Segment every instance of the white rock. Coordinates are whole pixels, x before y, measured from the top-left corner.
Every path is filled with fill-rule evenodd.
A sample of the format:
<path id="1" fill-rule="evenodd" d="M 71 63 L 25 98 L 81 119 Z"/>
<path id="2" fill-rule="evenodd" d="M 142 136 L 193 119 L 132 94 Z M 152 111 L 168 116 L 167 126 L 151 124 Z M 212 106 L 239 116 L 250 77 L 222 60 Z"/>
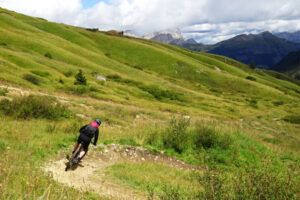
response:
<path id="1" fill-rule="evenodd" d="M 96 77 L 97 79 L 102 81 L 106 81 L 106 78 L 102 76 L 98 75 Z"/>
<path id="2" fill-rule="evenodd" d="M 219 72 L 223 71 L 219 68 L 215 66 L 214 69 Z"/>

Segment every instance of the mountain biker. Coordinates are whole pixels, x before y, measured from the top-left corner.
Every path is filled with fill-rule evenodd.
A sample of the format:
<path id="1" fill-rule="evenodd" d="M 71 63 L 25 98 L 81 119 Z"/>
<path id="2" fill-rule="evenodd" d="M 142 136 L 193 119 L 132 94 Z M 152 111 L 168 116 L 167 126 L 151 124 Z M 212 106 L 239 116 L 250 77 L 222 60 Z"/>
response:
<path id="1" fill-rule="evenodd" d="M 81 151 L 79 155 L 75 160 L 76 163 L 80 163 L 79 162 L 86 154 L 88 150 L 89 144 L 90 144 L 93 137 L 95 137 L 94 140 L 93 145 L 95 145 L 96 146 L 98 138 L 99 133 L 99 129 L 98 129 L 101 124 L 101 121 L 98 119 L 96 119 L 89 124 L 82 126 L 79 131 L 80 133 L 77 142 L 74 146 L 74 149 L 72 153 L 74 153 L 77 149 L 78 148 L 80 143 L 82 143 L 83 147 L 83 151 Z"/>

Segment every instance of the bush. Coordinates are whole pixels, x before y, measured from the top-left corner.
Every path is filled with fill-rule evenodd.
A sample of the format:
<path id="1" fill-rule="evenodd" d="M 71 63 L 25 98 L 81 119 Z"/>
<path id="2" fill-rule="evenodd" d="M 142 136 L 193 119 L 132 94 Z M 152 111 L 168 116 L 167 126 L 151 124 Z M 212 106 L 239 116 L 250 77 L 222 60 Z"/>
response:
<path id="1" fill-rule="evenodd" d="M 150 94 L 155 98 L 159 100 L 161 100 L 165 98 L 172 100 L 184 101 L 182 99 L 181 97 L 180 99 L 180 94 L 179 94 L 176 92 L 169 90 L 164 90 L 154 85 L 150 85 L 150 86 L 145 85 L 141 82 L 139 82 L 129 79 L 125 79 L 118 75 L 109 75 L 105 77 L 109 80 L 111 80 L 117 82 L 122 83 L 136 87 Z"/>
<path id="2" fill-rule="evenodd" d="M 251 61 L 250 65 L 248 66 L 252 69 L 255 69 L 256 67 L 254 61 Z"/>
<path id="3" fill-rule="evenodd" d="M 71 77 L 72 76 L 74 72 L 70 70 L 62 73 L 66 76 L 64 77 Z"/>
<path id="4" fill-rule="evenodd" d="M 72 86 L 66 87 L 66 90 L 72 92 L 74 94 L 80 95 L 89 93 L 90 92 L 90 88 L 82 85 L 78 85 L 76 86 Z"/>
<path id="5" fill-rule="evenodd" d="M 206 148 L 204 149 L 212 148 L 221 147 L 219 148 L 225 149 L 229 148 L 229 147 L 233 142 L 231 135 L 223 133 L 219 130 L 218 129 L 213 127 L 213 126 L 198 125 L 198 126 L 196 129 L 196 131 L 195 144 L 197 148 Z"/>
<path id="6" fill-rule="evenodd" d="M 284 104 L 284 102 L 282 101 L 277 101 L 273 102 L 273 105 L 275 106 L 279 106 Z"/>
<path id="7" fill-rule="evenodd" d="M 204 190 L 200 190 L 198 197 L 201 199 L 230 199 L 234 200 L 245 199 L 296 199 L 297 189 L 295 185 L 295 178 L 291 177 L 290 172 L 285 170 L 274 170 L 272 166 L 270 161 L 267 160 L 266 162 L 259 166 L 247 167 L 244 169 L 236 169 L 230 174 L 224 171 L 218 171 L 210 169 L 206 169 L 203 174 L 198 174 L 200 184 L 203 186 Z"/>
<path id="8" fill-rule="evenodd" d="M 0 102 L 0 111 L 5 115 L 20 119 L 41 118 L 49 119 L 51 120 L 55 120 L 61 117 L 69 118 L 71 115 L 70 111 L 64 106 L 59 103 L 53 98 L 45 96 L 35 96 L 31 95 L 29 96 L 16 98 L 11 101 L 5 99 L 1 101 Z"/>
<path id="9" fill-rule="evenodd" d="M 182 101 L 178 93 L 168 90 L 163 90 L 158 87 L 154 85 L 148 86 L 143 85 L 139 85 L 139 88 L 147 92 L 156 98 L 156 99 L 161 100 L 164 98 L 167 98 L 171 100 L 175 100 Z"/>
<path id="10" fill-rule="evenodd" d="M 48 52 L 47 53 L 46 52 L 44 56 L 50 59 L 52 59 L 53 58 L 51 54 Z"/>
<path id="11" fill-rule="evenodd" d="M 160 132 L 156 132 L 149 134 L 144 143 L 159 147 L 157 148 L 174 149 L 176 152 L 181 153 L 190 149 L 195 149 L 193 150 L 204 148 L 204 149 L 215 148 L 228 149 L 233 142 L 233 138 L 231 134 L 227 134 L 223 133 L 220 129 L 216 129 L 214 125 L 208 125 L 204 123 L 198 123 L 195 128 L 189 129 L 190 124 L 190 120 L 183 117 L 177 118 L 173 117 L 170 122 L 168 127 L 164 130 Z"/>
<path id="12" fill-rule="evenodd" d="M 284 118 L 282 119 L 285 121 L 296 124 L 300 124 L 300 115 L 289 115 Z"/>
<path id="13" fill-rule="evenodd" d="M 98 32 L 100 30 L 97 28 L 86 28 L 86 30 L 93 32 Z"/>
<path id="14" fill-rule="evenodd" d="M 83 74 L 82 70 L 78 70 L 80 71 L 76 74 L 75 79 L 76 79 L 74 83 L 74 85 L 86 85 L 87 83 L 85 76 Z"/>
<path id="15" fill-rule="evenodd" d="M 2 88 L 4 89 L 0 89 L 0 96 L 6 96 L 7 92 L 8 94 L 8 89 L 6 88 Z"/>
<path id="16" fill-rule="evenodd" d="M 6 150 L 7 146 L 5 142 L 1 140 L 0 141 L 0 152 Z"/>
<path id="17" fill-rule="evenodd" d="M 163 188 L 163 193 L 159 195 L 159 199 L 162 200 L 183 200 L 187 199 L 181 190 L 179 186 L 170 186 L 164 185 Z"/>
<path id="18" fill-rule="evenodd" d="M 258 101 L 254 99 L 250 99 L 252 100 L 247 100 L 249 101 L 249 105 L 254 108 L 258 109 Z"/>
<path id="19" fill-rule="evenodd" d="M 28 81 L 35 85 L 40 85 L 41 83 L 41 79 L 38 78 L 38 77 L 31 74 L 25 74 L 23 78 Z"/>
<path id="20" fill-rule="evenodd" d="M 188 128 L 190 124 L 190 120 L 182 117 L 181 118 L 177 118 L 173 117 L 170 122 L 170 124 L 166 131 L 166 132 L 163 137 L 163 143 L 166 148 L 173 148 L 176 152 L 180 153 L 184 150 L 186 149 L 188 133 L 187 135 L 187 128 Z"/>
<path id="21" fill-rule="evenodd" d="M 251 76 L 248 76 L 245 78 L 252 81 L 256 81 L 256 78 Z"/>

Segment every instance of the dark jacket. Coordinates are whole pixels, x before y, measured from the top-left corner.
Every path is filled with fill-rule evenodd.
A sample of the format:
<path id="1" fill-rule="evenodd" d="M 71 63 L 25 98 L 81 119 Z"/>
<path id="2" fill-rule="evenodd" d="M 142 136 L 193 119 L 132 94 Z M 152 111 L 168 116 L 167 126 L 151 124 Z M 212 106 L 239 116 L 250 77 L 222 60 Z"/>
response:
<path id="1" fill-rule="evenodd" d="M 94 136 L 95 137 L 94 139 L 94 143 L 92 144 L 96 145 L 97 143 L 99 132 L 99 131 L 98 127 L 93 126 L 92 124 L 87 124 L 89 125 L 86 125 L 80 128 L 79 132 L 81 133 L 79 134 L 82 134 L 90 138 L 91 140 Z"/>

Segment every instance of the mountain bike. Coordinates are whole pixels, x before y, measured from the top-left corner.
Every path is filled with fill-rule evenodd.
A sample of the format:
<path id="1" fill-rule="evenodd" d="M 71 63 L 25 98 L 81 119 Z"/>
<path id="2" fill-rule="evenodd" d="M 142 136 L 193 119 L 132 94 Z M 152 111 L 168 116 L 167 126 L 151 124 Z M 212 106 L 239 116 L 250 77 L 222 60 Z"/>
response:
<path id="1" fill-rule="evenodd" d="M 83 149 L 83 145 L 84 144 L 80 143 L 76 151 L 72 153 L 72 155 L 71 156 L 67 155 L 67 157 L 66 157 L 68 161 L 66 164 L 65 172 L 66 171 L 69 169 L 74 169 L 78 163 L 76 158 L 80 155 L 80 153 Z"/>

